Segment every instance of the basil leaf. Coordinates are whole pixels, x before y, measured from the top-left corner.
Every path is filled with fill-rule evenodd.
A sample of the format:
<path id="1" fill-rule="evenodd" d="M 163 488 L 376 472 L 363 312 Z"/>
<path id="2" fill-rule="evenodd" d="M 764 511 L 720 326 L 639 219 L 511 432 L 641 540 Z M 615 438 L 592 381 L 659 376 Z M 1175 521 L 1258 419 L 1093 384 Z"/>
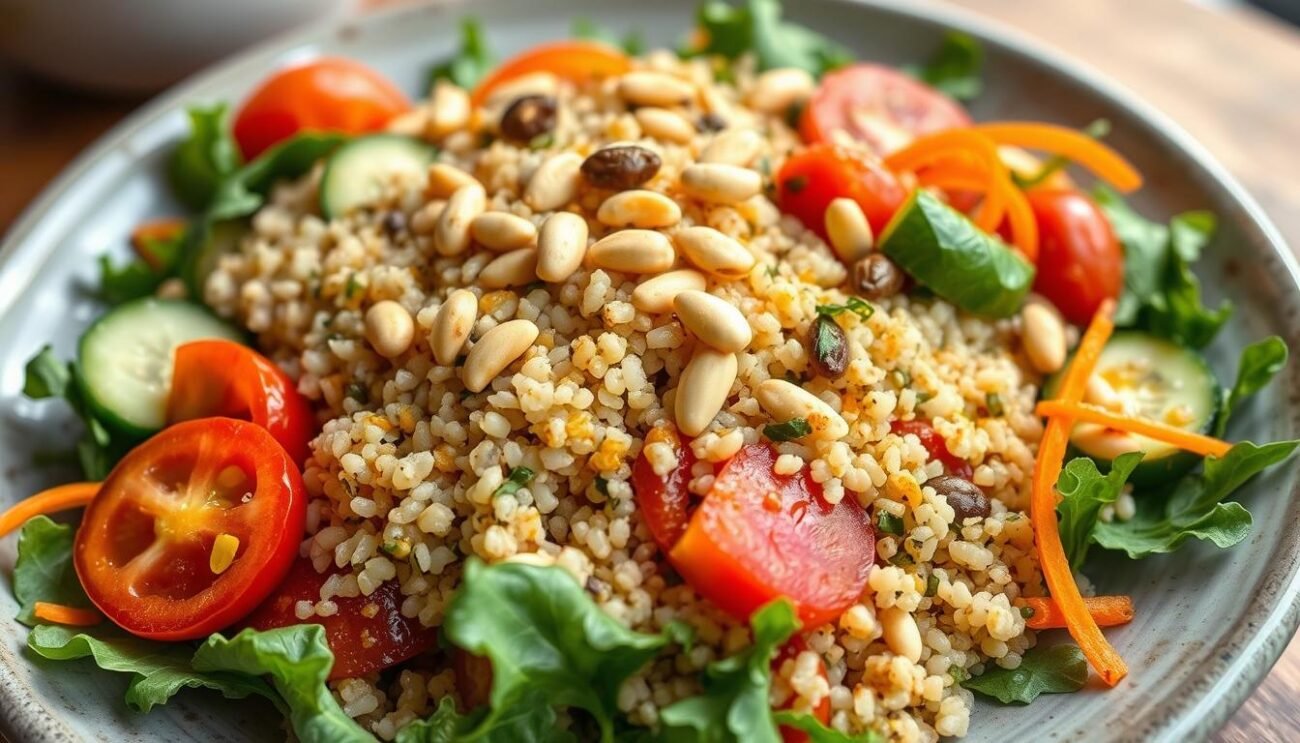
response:
<path id="1" fill-rule="evenodd" d="M 633 30 L 628 32 L 622 36 L 586 17 L 578 17 L 572 23 L 572 34 L 574 38 L 603 42 L 612 46 L 620 48 L 629 55 L 638 56 L 644 52 L 645 48 L 644 40 L 640 32 Z"/>
<path id="2" fill-rule="evenodd" d="M 886 739 L 872 729 L 855 735 L 847 734 L 826 726 L 814 716 L 806 712 L 797 712 L 790 710 L 778 710 L 773 713 L 774 720 L 778 725 L 802 731 L 809 743 L 883 743 Z"/>
<path id="3" fill-rule="evenodd" d="M 1143 452 L 1128 452 L 1115 458 L 1108 473 L 1104 475 L 1099 471 L 1094 461 L 1087 457 L 1078 457 L 1067 463 L 1059 476 L 1056 487 L 1062 498 L 1057 507 L 1061 540 L 1072 569 L 1078 571 L 1083 565 L 1102 506 L 1116 501 L 1132 471 L 1143 459 Z"/>
<path id="4" fill-rule="evenodd" d="M 231 700 L 258 694 L 278 703 L 279 698 L 269 686 L 257 676 L 237 673 L 203 673 L 194 671 L 191 665 L 192 652 L 189 645 L 153 642 L 130 636 L 114 629 L 101 629 L 77 631 L 56 625 L 41 625 L 33 629 L 28 638 L 28 646 L 41 657 L 52 660 L 72 660 L 90 657 L 100 669 L 132 675 L 124 700 L 133 711 L 148 713 L 154 706 L 164 704 L 182 688 L 205 688 L 218 691 Z"/>
<path id="5" fill-rule="evenodd" d="M 769 439 L 776 442 L 786 442 L 799 439 L 810 434 L 812 430 L 807 420 L 803 418 L 794 418 L 783 423 L 766 425 L 763 429 L 763 434 Z"/>
<path id="6" fill-rule="evenodd" d="M 468 17 L 461 22 L 461 46 L 456 54 L 431 68 L 427 77 L 426 90 L 432 90 L 438 80 L 445 79 L 467 90 L 474 88 L 491 70 L 495 63 L 495 56 L 488 47 L 481 23 L 476 18 Z"/>
<path id="7" fill-rule="evenodd" d="M 1238 366 L 1237 378 L 1232 388 L 1222 395 L 1215 430 L 1215 436 L 1222 437 L 1226 430 L 1229 419 L 1241 402 L 1252 396 L 1265 387 L 1286 364 L 1288 357 L 1288 349 L 1284 341 L 1275 335 L 1244 348 Z"/>
<path id="8" fill-rule="evenodd" d="M 1132 560 L 1172 552 L 1190 538 L 1208 541 L 1221 548 L 1233 546 L 1248 536 L 1252 521 L 1250 513 L 1238 502 L 1222 502 L 1255 474 L 1288 458 L 1300 445 L 1300 441 L 1282 441 L 1263 445 L 1241 442 L 1232 447 L 1223 458 L 1209 457 L 1205 459 L 1203 474 L 1190 474 L 1181 479 L 1170 492 L 1162 493 L 1144 493 L 1136 498 L 1137 511 L 1133 518 L 1125 522 L 1097 523 L 1092 539 L 1103 548 L 1124 551 Z"/>
<path id="9" fill-rule="evenodd" d="M 781 6 L 779 0 L 750 0 L 743 6 L 732 6 L 724 2 L 712 0 L 702 4 L 697 13 L 698 25 L 706 42 L 702 47 L 685 50 L 685 56 L 716 55 L 730 60 L 752 51 L 757 59 L 759 70 L 790 67 L 802 69 L 817 77 L 832 69 L 851 63 L 854 57 L 846 49 L 808 28 L 781 20 Z"/>
<path id="10" fill-rule="evenodd" d="M 880 510 L 877 516 L 877 527 L 880 532 L 897 536 L 901 536 L 904 532 L 904 518 L 893 515 L 886 511 Z"/>
<path id="11" fill-rule="evenodd" d="M 241 164 L 239 151 L 230 133 L 227 118 L 228 106 L 222 102 L 209 107 L 191 107 L 187 112 L 190 122 L 190 134 L 173 152 L 169 160 L 167 174 L 172 191 L 183 204 L 196 211 L 202 211 L 207 208 L 221 183 L 233 174 Z"/>
<path id="12" fill-rule="evenodd" d="M 833 317 L 846 312 L 852 312 L 864 320 L 868 319 L 874 314 L 875 308 L 868 302 L 859 297 L 851 296 L 842 304 L 816 305 L 816 311 L 819 316 Z"/>
<path id="13" fill-rule="evenodd" d="M 505 482 L 498 486 L 493 493 L 493 498 L 505 495 L 512 495 L 516 493 L 533 479 L 535 473 L 529 468 L 520 466 L 512 468 Z"/>
<path id="14" fill-rule="evenodd" d="M 907 73 L 959 101 L 969 101 L 978 96 L 982 90 L 982 70 L 984 59 L 983 47 L 978 40 L 962 32 L 950 31 L 945 36 L 941 45 L 924 65 L 903 68 Z"/>
<path id="15" fill-rule="evenodd" d="M 13 573 L 13 590 L 20 609 L 15 619 L 26 625 L 33 626 L 39 623 L 33 612 L 35 602 L 41 601 L 86 608 L 91 606 L 78 580 L 72 563 L 73 527 L 55 523 L 43 514 L 30 519 L 22 526 L 17 547 L 17 556 Z"/>
<path id="16" fill-rule="evenodd" d="M 973 314 L 991 317 L 1006 317 L 1018 311 L 1033 282 L 1035 270 L 1033 266 L 999 240 L 985 233 L 964 216 L 925 190 L 917 190 L 899 210 L 885 230 L 878 243 L 880 250 L 920 283 L 959 308 Z"/>
<path id="17" fill-rule="evenodd" d="M 789 601 L 778 599 L 762 608 L 751 617 L 752 645 L 736 654 L 710 664 L 703 675 L 703 694 L 676 702 L 660 711 L 660 720 L 668 741 L 742 741 L 746 743 L 780 743 L 781 739 L 768 699 L 771 681 L 771 660 L 775 652 L 800 626 Z"/>
<path id="18" fill-rule="evenodd" d="M 1048 648 L 1036 647 L 1023 656 L 1020 666 L 1014 671 L 995 666 L 986 669 L 981 675 L 968 679 L 961 683 L 964 688 L 995 699 L 1004 704 L 1028 704 L 1044 693 L 1071 693 L 1079 690 L 1085 685 L 1088 675 L 1088 664 L 1079 648 L 1071 643 Z"/>
<path id="19" fill-rule="evenodd" d="M 255 677 L 269 676 L 273 686 L 283 701 L 295 735 L 304 743 L 372 743 L 375 739 L 342 711 L 325 683 L 334 660 L 326 640 L 323 628 L 318 625 L 297 625 L 260 632 L 247 628 L 229 640 L 221 635 L 213 635 L 194 653 L 192 668 L 201 673 L 227 672 Z"/>

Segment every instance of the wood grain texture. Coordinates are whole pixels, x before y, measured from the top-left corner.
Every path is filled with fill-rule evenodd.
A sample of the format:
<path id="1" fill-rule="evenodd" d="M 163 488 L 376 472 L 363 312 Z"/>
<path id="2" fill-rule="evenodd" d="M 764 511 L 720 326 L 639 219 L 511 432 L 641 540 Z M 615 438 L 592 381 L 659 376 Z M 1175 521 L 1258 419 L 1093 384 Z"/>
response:
<path id="1" fill-rule="evenodd" d="M 1016 28 L 1107 74 L 1164 111 L 1194 135 L 1249 188 L 1294 247 L 1300 247 L 1300 110 L 1300 33 L 1251 9 L 1211 10 L 1179 0 L 1090 0 L 1086 2 L 1005 0 L 950 0 L 955 3 Z M 83 148 L 139 102 L 87 98 L 65 90 L 34 82 L 0 65 L 0 232 L 8 229 L 23 207 Z M 1247 701 L 1215 739 L 1227 743 L 1300 740 L 1300 639 L 1295 639 L 1261 688 Z"/>

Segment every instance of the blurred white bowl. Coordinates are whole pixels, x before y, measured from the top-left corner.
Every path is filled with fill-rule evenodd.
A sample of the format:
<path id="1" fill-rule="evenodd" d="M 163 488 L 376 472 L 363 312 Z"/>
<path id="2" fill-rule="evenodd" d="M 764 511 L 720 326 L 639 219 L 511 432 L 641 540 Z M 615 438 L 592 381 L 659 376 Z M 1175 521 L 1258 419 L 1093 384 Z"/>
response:
<path id="1" fill-rule="evenodd" d="M 76 86 L 106 91 L 139 93 L 157 91 L 198 69 L 252 43 L 308 21 L 340 15 L 356 4 L 355 0 L 0 0 L 0 54 L 39 74 Z"/>

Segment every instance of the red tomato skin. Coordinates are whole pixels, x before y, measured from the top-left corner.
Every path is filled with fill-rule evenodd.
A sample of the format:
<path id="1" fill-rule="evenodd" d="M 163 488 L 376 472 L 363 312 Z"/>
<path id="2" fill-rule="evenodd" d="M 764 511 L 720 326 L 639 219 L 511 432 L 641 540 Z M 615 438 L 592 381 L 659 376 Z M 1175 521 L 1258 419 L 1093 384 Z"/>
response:
<path id="1" fill-rule="evenodd" d="M 331 599 L 338 605 L 338 613 L 328 617 L 313 616 L 303 621 L 294 613 L 297 601 L 319 602 L 321 588 L 330 575 L 345 572 L 330 565 L 325 573 L 318 573 L 309 559 L 299 558 L 292 565 L 288 574 L 272 595 L 246 619 L 246 626 L 261 630 L 304 624 L 321 624 L 336 660 L 329 676 L 330 680 L 362 677 L 388 668 L 413 657 L 435 645 L 437 636 L 435 629 L 425 627 L 416 619 L 404 617 L 400 612 L 403 597 L 397 581 L 386 582 L 369 596 L 346 597 L 336 596 Z M 370 604 L 377 608 L 371 618 L 362 614 Z"/>
<path id="2" fill-rule="evenodd" d="M 1123 288 L 1123 252 L 1111 224 L 1095 201 L 1083 193 L 1072 189 L 1031 189 L 1026 194 L 1038 225 L 1040 254 L 1034 290 L 1051 301 L 1072 324 L 1087 325 L 1104 300 L 1118 298 Z"/>
<path id="3" fill-rule="evenodd" d="M 281 70 L 265 80 L 241 106 L 233 122 L 232 133 L 246 162 L 251 160 L 269 148 L 303 131 L 335 132 L 347 134 L 360 134 L 379 131 L 395 116 L 410 109 L 411 105 L 404 94 L 378 73 L 356 61 L 338 57 L 326 57 Z"/>
<path id="4" fill-rule="evenodd" d="M 929 453 L 931 458 L 939 460 L 945 467 L 949 474 L 969 480 L 973 475 L 973 469 L 969 463 L 950 452 L 943 437 L 927 422 L 919 420 L 904 421 L 896 420 L 891 423 L 891 431 L 901 436 L 912 434 L 916 436 Z"/>
<path id="5" fill-rule="evenodd" d="M 486 657 L 475 655 L 460 648 L 455 648 L 452 657 L 452 666 L 455 676 L 456 688 L 466 709 L 472 710 L 490 703 L 493 678 L 491 661 Z"/>
<path id="6" fill-rule="evenodd" d="M 697 592 L 742 622 L 770 600 L 783 596 L 791 600 L 804 629 L 811 630 L 837 617 L 860 596 L 873 565 L 875 533 L 863 509 L 850 497 L 833 506 L 822 499 L 820 487 L 806 471 L 783 477 L 772 472 L 776 454 L 768 445 L 756 444 L 743 447 L 718 474 L 712 489 L 695 512 L 684 534 L 669 554 L 670 563 Z"/>
<path id="7" fill-rule="evenodd" d="M 678 465 L 664 477 L 657 474 L 645 455 L 644 448 L 632 466 L 632 480 L 637 507 L 657 544 L 665 553 L 669 552 L 685 532 L 690 518 L 691 500 L 688 486 L 691 479 L 691 471 L 696 461 L 689 439 L 685 440 L 672 428 L 663 428 L 647 437 L 647 445 L 657 440 L 666 442 L 676 450 Z"/>
<path id="8" fill-rule="evenodd" d="M 206 417 L 221 416 L 248 420 L 265 429 L 283 446 L 295 463 L 302 464 L 310 454 L 309 443 L 315 432 L 314 415 L 306 399 L 297 391 L 296 384 L 280 367 L 250 348 L 225 340 L 200 340 L 181 345 L 175 353 L 172 388 L 168 398 L 167 419 L 169 423 Z"/>
<path id="9" fill-rule="evenodd" d="M 773 675 L 777 672 L 781 665 L 788 659 L 794 659 L 804 651 L 808 649 L 805 639 L 801 636 L 794 636 L 778 650 L 771 664 Z M 808 743 L 810 739 L 809 735 L 801 730 L 786 726 L 780 726 L 779 730 L 784 743 Z M 809 712 L 824 725 L 829 724 L 831 709 L 830 699 L 828 694 L 820 700 L 817 706 Z M 828 675 L 823 661 L 818 668 L 819 675 L 828 682 Z M 794 698 L 792 698 L 780 709 L 784 710 L 793 708 Z"/>
<path id="10" fill-rule="evenodd" d="M 800 121 L 800 133 L 806 142 L 831 142 L 834 130 L 842 130 L 884 156 L 904 146 L 917 136 L 947 129 L 969 126 L 972 120 L 959 104 L 935 89 L 887 66 L 860 62 L 826 74 L 808 102 Z"/>
<path id="11" fill-rule="evenodd" d="M 827 206 L 836 198 L 845 197 L 857 202 L 875 233 L 881 233 L 907 197 L 907 193 L 895 175 L 878 160 L 829 144 L 815 144 L 787 158 L 777 175 L 777 203 L 781 210 L 798 218 L 808 228 L 827 240 L 824 217 Z"/>
<path id="12" fill-rule="evenodd" d="M 85 512 L 74 543 L 74 568 L 92 603 L 114 623 L 139 637 L 165 641 L 200 639 L 232 625 L 250 613 L 273 591 L 294 562 L 303 533 L 307 498 L 298 467 L 266 431 L 250 423 L 226 418 L 209 418 L 172 425 L 131 451 L 112 471 Z M 197 458 L 198 463 L 189 468 L 207 474 L 206 480 L 188 486 L 201 495 L 213 492 L 212 480 L 226 466 L 237 466 L 253 475 L 257 483 L 251 499 L 224 512 L 221 525 L 205 524 L 215 531 L 232 533 L 241 540 L 238 556 L 226 571 L 213 577 L 205 551 L 173 549 L 162 568 L 145 577 L 161 576 L 165 580 L 211 580 L 210 586 L 191 596 L 168 597 L 164 588 L 139 587 L 144 578 L 128 579 L 127 562 L 114 566 L 115 540 L 130 538 L 153 539 L 157 530 L 143 533 L 139 515 L 126 522 L 138 528 L 133 534 L 124 524 L 124 511 L 133 501 L 130 494 L 142 491 L 144 480 L 182 471 L 188 461 Z M 187 547 L 191 540 L 177 539 Z M 255 510 L 241 513 L 241 507 Z"/>

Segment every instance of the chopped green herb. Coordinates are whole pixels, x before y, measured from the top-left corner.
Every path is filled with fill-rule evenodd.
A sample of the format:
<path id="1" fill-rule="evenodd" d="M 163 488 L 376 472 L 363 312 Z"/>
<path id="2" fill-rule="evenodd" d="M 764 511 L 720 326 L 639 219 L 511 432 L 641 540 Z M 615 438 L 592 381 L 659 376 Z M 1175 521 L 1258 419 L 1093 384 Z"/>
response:
<path id="1" fill-rule="evenodd" d="M 474 18 L 465 18 L 461 25 L 461 46 L 456 54 L 431 68 L 427 76 L 426 90 L 431 90 L 439 79 L 446 79 L 465 89 L 471 89 L 491 70 L 495 63 L 494 56 L 488 47 L 480 21 Z"/>
<path id="2" fill-rule="evenodd" d="M 605 497 L 609 497 L 608 480 L 601 476 L 597 476 L 594 481 L 595 488 L 599 494 Z"/>
<path id="3" fill-rule="evenodd" d="M 682 56 L 715 55 L 730 60 L 752 51 L 757 60 L 760 71 L 792 67 L 802 69 L 817 77 L 828 71 L 852 62 L 853 57 L 847 50 L 822 35 L 802 26 L 782 20 L 780 0 L 749 0 L 742 6 L 733 6 L 718 0 L 710 0 L 699 7 L 697 14 L 699 28 L 704 45 L 683 49 Z"/>
<path id="4" fill-rule="evenodd" d="M 877 527 L 880 532 L 898 536 L 901 536 L 904 532 L 904 521 L 902 517 L 893 515 L 886 511 L 880 510 L 877 516 Z"/>
<path id="5" fill-rule="evenodd" d="M 785 442 L 799 439 L 810 434 L 812 430 L 807 420 L 802 418 L 794 418 L 783 423 L 766 425 L 763 430 L 764 435 L 770 440 L 778 442 Z"/>
<path id="6" fill-rule="evenodd" d="M 915 560 L 911 554 L 905 551 L 900 551 L 888 560 L 892 565 L 900 567 L 907 567 L 915 565 Z"/>
<path id="7" fill-rule="evenodd" d="M 361 291 L 364 289 L 364 285 L 359 281 L 357 274 L 354 272 L 349 275 L 346 283 L 344 293 L 345 299 L 351 300 Z"/>
<path id="8" fill-rule="evenodd" d="M 554 145 L 556 139 L 553 132 L 545 132 L 534 137 L 530 140 L 528 146 L 530 150 L 537 151 L 546 149 Z"/>
<path id="9" fill-rule="evenodd" d="M 494 498 L 506 495 L 513 495 L 530 482 L 535 474 L 530 468 L 519 466 L 511 469 L 506 481 L 501 484 L 493 493 Z"/>
<path id="10" fill-rule="evenodd" d="M 937 595 L 937 592 L 940 585 L 940 580 L 937 574 L 932 573 L 927 577 L 926 588 L 924 594 L 925 597 L 933 597 Z"/>
<path id="11" fill-rule="evenodd" d="M 995 392 L 986 393 L 986 406 L 990 416 L 999 417 L 1005 414 L 1005 410 L 1000 395 Z"/>
<path id="12" fill-rule="evenodd" d="M 1020 613 L 1023 619 L 1029 619 L 1033 617 L 1036 612 L 1032 607 L 1028 606 L 1020 607 Z"/>
<path id="13" fill-rule="evenodd" d="M 955 683 L 960 684 L 970 678 L 969 672 L 963 666 L 952 665 L 949 669 L 948 673 L 953 678 Z"/>
<path id="14" fill-rule="evenodd" d="M 874 314 L 875 308 L 868 302 L 856 296 L 851 296 L 842 304 L 816 305 L 816 311 L 818 315 L 834 317 L 845 312 L 852 312 L 864 320 L 868 319 Z"/>
<path id="15" fill-rule="evenodd" d="M 368 403 L 369 398 L 369 391 L 367 386 L 358 382 L 351 382 L 345 386 L 345 397 L 352 399 L 362 404 Z"/>

